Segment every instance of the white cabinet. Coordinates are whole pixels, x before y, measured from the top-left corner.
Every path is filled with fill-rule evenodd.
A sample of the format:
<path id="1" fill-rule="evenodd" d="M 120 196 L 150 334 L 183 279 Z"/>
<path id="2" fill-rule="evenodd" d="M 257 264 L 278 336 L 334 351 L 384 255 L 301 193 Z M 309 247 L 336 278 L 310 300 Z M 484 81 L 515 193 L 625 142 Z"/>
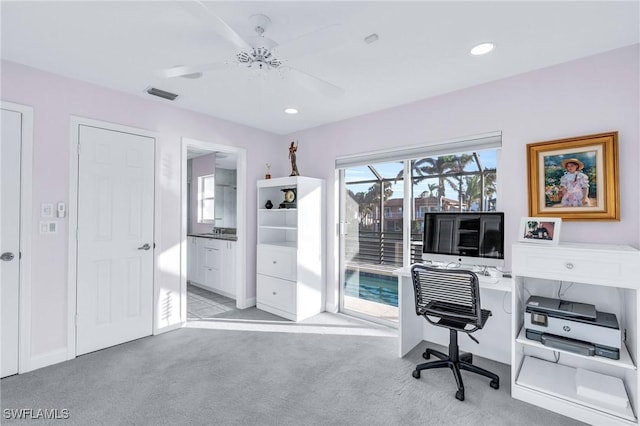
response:
<path id="1" fill-rule="evenodd" d="M 219 293 L 231 298 L 236 299 L 236 291 L 237 281 L 235 277 L 236 273 L 237 250 L 236 249 L 237 244 L 235 241 L 217 240 L 220 244 L 222 252 L 221 280 L 217 288 Z"/>
<path id="2" fill-rule="evenodd" d="M 235 299 L 236 289 L 235 271 L 236 269 L 236 242 L 234 241 L 201 237 L 187 237 L 193 238 L 194 242 L 189 242 L 189 248 L 194 248 L 195 255 L 190 255 L 189 266 L 193 268 L 192 278 L 188 278 L 194 284 L 207 289 L 231 298 Z"/>
<path id="3" fill-rule="evenodd" d="M 512 260 L 513 273 L 511 393 L 513 397 L 591 424 L 616 424 L 637 425 L 639 404 L 637 356 L 639 339 L 638 314 L 640 278 L 640 251 L 628 246 L 568 243 L 553 246 L 519 243 L 513 245 Z M 530 296 L 540 296 L 595 305 L 597 311 L 607 312 L 616 314 L 621 333 L 620 359 L 612 359 L 600 356 L 581 355 L 572 350 L 558 349 L 527 338 L 524 327 L 526 302 Z M 595 387 L 582 386 L 584 376 L 597 378 Z M 614 385 L 607 389 L 607 382 L 619 384 L 617 392 Z"/>
<path id="4" fill-rule="evenodd" d="M 324 198 L 324 180 L 297 176 L 258 181 L 257 278 L 257 308 L 261 309 L 294 321 L 300 321 L 324 311 L 324 239 L 325 221 Z M 296 191 L 295 202 L 279 207 L 285 200 L 285 193 L 287 189 Z M 267 201 L 271 201 L 272 208 L 266 208 Z"/>
<path id="5" fill-rule="evenodd" d="M 197 237 L 187 236 L 187 280 L 191 282 L 198 282 L 197 273 L 197 251 Z"/>

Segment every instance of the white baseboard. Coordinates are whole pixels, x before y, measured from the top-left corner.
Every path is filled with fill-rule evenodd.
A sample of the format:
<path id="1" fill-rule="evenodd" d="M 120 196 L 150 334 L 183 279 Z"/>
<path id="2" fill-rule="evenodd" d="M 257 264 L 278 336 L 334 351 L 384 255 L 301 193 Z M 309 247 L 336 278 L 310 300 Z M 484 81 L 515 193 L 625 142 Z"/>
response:
<path id="1" fill-rule="evenodd" d="M 164 327 L 154 328 L 153 335 L 158 335 L 167 332 L 182 328 L 186 325 L 186 321 L 182 321 L 184 322 L 180 322 L 170 325 Z"/>
<path id="2" fill-rule="evenodd" d="M 65 347 L 39 355 L 30 357 L 27 362 L 23 371 L 20 371 L 20 373 L 24 373 L 42 368 L 62 362 L 66 361 L 74 358 L 68 358 L 68 352 L 66 347 Z"/>
<path id="3" fill-rule="evenodd" d="M 256 297 L 251 297 L 253 298 L 248 298 L 244 300 L 244 304 L 243 302 L 238 300 L 236 306 L 239 309 L 244 309 L 255 306 L 257 302 Z"/>

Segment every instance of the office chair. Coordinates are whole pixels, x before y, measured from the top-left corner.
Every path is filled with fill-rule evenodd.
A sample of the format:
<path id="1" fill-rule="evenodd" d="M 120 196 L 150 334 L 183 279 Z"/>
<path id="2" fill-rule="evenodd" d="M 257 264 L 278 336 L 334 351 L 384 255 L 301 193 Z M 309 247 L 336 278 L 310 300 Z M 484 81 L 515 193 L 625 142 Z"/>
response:
<path id="1" fill-rule="evenodd" d="M 479 343 L 470 333 L 482 329 L 492 311 L 481 309 L 480 300 L 479 283 L 477 275 L 472 271 L 456 269 L 441 269 L 420 265 L 414 265 L 411 269 L 415 298 L 416 315 L 422 316 L 430 323 L 437 326 L 448 328 L 450 332 L 449 351 L 448 355 L 428 347 L 423 354 L 424 359 L 430 359 L 431 354 L 440 359 L 417 365 L 412 374 L 414 378 L 419 379 L 421 370 L 447 367 L 452 370 L 458 387 L 455 398 L 464 402 L 464 387 L 460 370 L 465 370 L 482 375 L 491 379 L 490 386 L 495 389 L 499 389 L 499 377 L 495 374 L 472 364 L 472 353 L 459 354 L 457 332 L 465 332 L 474 342 Z"/>

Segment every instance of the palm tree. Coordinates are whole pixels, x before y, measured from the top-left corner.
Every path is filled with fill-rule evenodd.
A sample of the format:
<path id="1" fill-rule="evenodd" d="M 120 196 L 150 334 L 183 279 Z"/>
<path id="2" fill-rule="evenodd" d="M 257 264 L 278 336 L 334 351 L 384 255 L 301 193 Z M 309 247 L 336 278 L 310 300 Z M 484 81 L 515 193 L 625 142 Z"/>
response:
<path id="1" fill-rule="evenodd" d="M 445 194 L 445 182 L 453 189 L 457 187 L 452 175 L 447 176 L 448 172 L 456 167 L 456 156 L 452 155 L 446 155 L 448 156 L 432 157 L 412 161 L 412 180 L 414 185 L 417 184 L 426 177 L 434 177 L 438 178 L 437 193 L 438 206 L 441 207 L 441 201 Z"/>
<path id="2" fill-rule="evenodd" d="M 462 211 L 463 202 L 466 201 L 463 193 L 463 178 L 462 173 L 464 172 L 465 168 L 470 162 L 474 161 L 474 157 L 473 154 L 462 154 L 458 156 L 454 156 L 452 161 L 453 165 L 450 169 L 449 173 L 453 175 L 457 175 L 457 187 L 452 188 L 458 192 L 459 211 Z"/>
<path id="3" fill-rule="evenodd" d="M 381 205 L 381 201 L 385 201 L 392 196 L 393 192 L 391 182 L 385 181 L 383 183 L 383 192 L 381 195 L 380 187 L 380 183 L 375 183 L 365 192 L 360 192 L 354 193 L 350 190 L 348 190 L 348 194 L 354 201 L 358 208 L 358 218 L 361 227 L 370 227 L 376 223 L 376 219 L 379 219 L 378 214 L 382 212 Z"/>
<path id="4" fill-rule="evenodd" d="M 476 202 L 480 205 L 482 202 L 482 191 L 481 180 L 479 175 L 474 175 L 470 176 L 465 176 L 464 179 L 464 197 L 468 205 L 468 207 L 472 205 L 472 203 Z"/>
<path id="5" fill-rule="evenodd" d="M 422 198 L 428 197 L 432 197 L 434 196 L 434 192 L 439 186 L 440 185 L 436 184 L 431 183 L 427 185 L 429 191 L 423 191 L 420 196 Z"/>
<path id="6" fill-rule="evenodd" d="M 489 204 L 490 200 L 494 199 L 497 191 L 496 174 L 496 168 L 488 168 L 483 170 L 484 182 L 484 195 L 487 200 L 487 204 L 486 209 L 491 211 Z"/>

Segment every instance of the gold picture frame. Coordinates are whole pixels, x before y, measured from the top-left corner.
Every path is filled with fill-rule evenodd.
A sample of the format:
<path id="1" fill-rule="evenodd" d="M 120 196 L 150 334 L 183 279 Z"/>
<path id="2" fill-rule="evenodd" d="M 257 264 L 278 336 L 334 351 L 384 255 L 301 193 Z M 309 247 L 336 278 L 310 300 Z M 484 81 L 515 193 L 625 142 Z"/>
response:
<path id="1" fill-rule="evenodd" d="M 561 218 L 567 221 L 620 221 L 618 166 L 618 131 L 612 132 L 527 144 L 527 161 L 529 216 L 534 217 L 544 216 Z"/>

